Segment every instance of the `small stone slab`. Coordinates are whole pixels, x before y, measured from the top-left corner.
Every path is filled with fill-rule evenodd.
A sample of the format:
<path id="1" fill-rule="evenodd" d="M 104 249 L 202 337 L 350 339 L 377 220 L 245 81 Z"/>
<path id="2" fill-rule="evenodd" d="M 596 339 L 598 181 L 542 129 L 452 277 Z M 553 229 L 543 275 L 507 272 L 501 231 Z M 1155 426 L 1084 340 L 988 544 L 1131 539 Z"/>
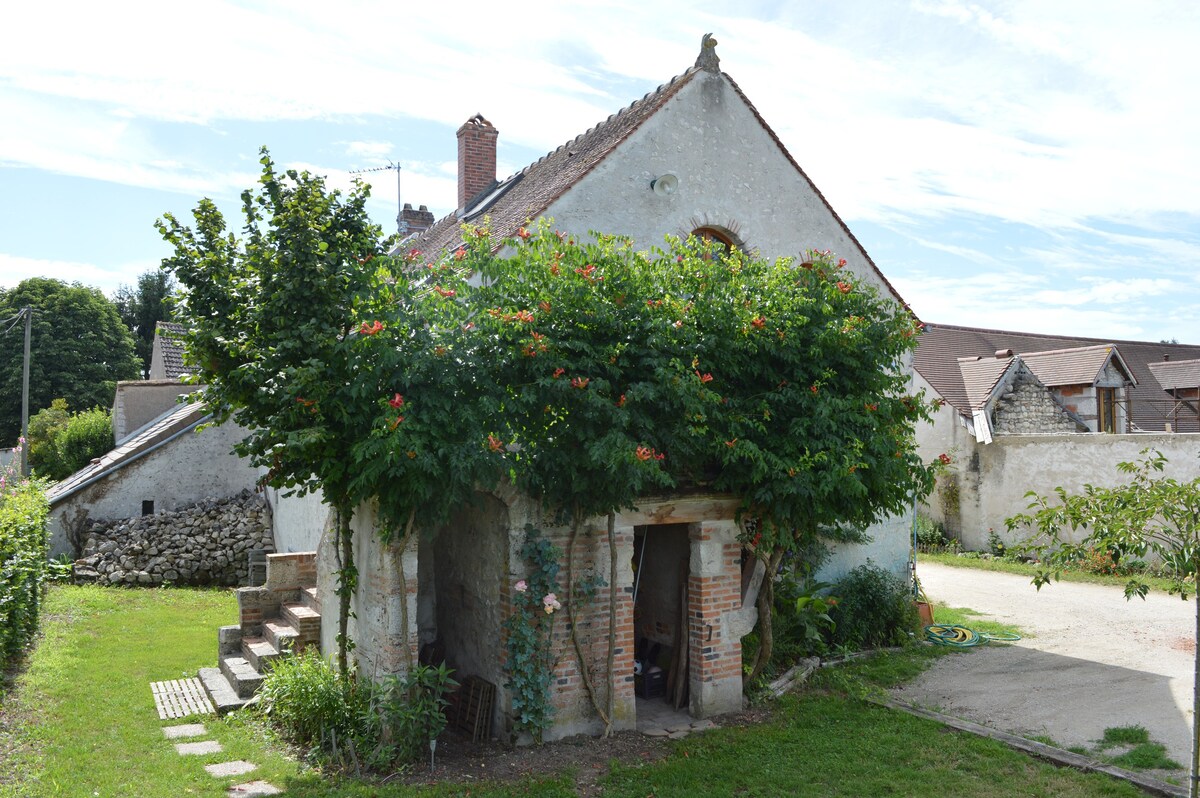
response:
<path id="1" fill-rule="evenodd" d="M 670 732 L 668 736 L 670 740 L 671 739 L 682 739 L 688 736 L 690 732 L 687 730 L 683 730 L 679 731 Z"/>
<path id="2" fill-rule="evenodd" d="M 213 764 L 204 766 L 205 770 L 211 775 L 218 778 L 230 776 L 238 776 L 253 771 L 258 767 L 254 764 L 246 761 L 237 760 L 228 762 Z"/>
<path id="3" fill-rule="evenodd" d="M 652 737 L 666 737 L 670 734 L 666 729 L 658 728 L 653 728 L 651 729 L 646 729 L 643 733 L 644 735 Z"/>
<path id="4" fill-rule="evenodd" d="M 696 721 L 692 724 L 691 729 L 694 731 L 703 731 L 719 727 L 718 724 L 709 719 L 704 719 Z"/>
<path id="5" fill-rule="evenodd" d="M 159 718 L 164 720 L 199 714 L 211 714 L 216 711 L 208 698 L 199 679 L 193 678 L 150 683 L 151 688 Z"/>
<path id="6" fill-rule="evenodd" d="M 264 796 L 281 794 L 283 791 L 268 782 L 261 780 L 232 786 L 228 789 L 226 794 L 227 798 L 245 798 L 255 796 Z"/>
<path id="7" fill-rule="evenodd" d="M 206 733 L 204 725 L 196 723 L 197 724 L 185 724 L 163 727 L 162 732 L 166 738 L 171 739 L 200 736 Z"/>
<path id="8" fill-rule="evenodd" d="M 191 743 L 181 743 L 175 744 L 175 748 L 180 755 L 205 755 L 223 752 L 223 747 L 219 742 L 210 740 Z"/>

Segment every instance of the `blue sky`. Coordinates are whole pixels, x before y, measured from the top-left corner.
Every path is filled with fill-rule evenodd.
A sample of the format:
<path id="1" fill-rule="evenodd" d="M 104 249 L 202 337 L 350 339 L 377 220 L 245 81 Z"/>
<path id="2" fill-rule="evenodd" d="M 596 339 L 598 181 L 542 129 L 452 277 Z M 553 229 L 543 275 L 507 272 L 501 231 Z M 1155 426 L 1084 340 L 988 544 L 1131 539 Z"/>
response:
<path id="1" fill-rule="evenodd" d="M 1195 313 L 1200 306 L 1200 56 L 1200 6 L 1193 2 L 1032 1 L 967 3 L 956 0 L 710 3 L 260 2 L 116 2 L 24 4 L 5 12 L 7 39 L 0 51 L 0 286 L 39 274 L 80 281 L 112 293 L 169 254 L 152 225 L 165 211 L 184 217 L 203 195 L 217 200 L 237 226 L 237 196 L 256 179 L 258 146 L 268 145 L 278 163 L 324 173 L 335 186 L 349 185 L 349 171 L 400 163 L 402 200 L 446 214 L 455 202 L 455 129 L 479 111 L 500 129 L 500 176 L 516 171 L 692 65 L 703 33 L 713 31 L 723 63 L 914 310 L 927 321 L 1039 332 L 1200 343 Z M 389 172 L 375 176 L 372 214 L 386 229 L 394 226 L 397 184 Z"/>

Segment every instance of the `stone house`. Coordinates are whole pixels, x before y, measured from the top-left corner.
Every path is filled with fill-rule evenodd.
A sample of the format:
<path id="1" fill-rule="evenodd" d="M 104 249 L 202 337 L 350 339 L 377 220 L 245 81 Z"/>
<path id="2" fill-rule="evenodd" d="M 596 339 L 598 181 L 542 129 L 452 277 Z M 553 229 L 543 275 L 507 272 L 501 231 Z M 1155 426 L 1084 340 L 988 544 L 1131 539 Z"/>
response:
<path id="1" fill-rule="evenodd" d="M 399 245 L 429 253 L 454 250 L 462 240 L 461 224 L 488 220 L 495 235 L 508 236 L 532 219 L 553 218 L 555 228 L 581 237 L 594 230 L 630 235 L 638 248 L 661 245 L 664 235 L 701 235 L 769 257 L 796 255 L 813 248 L 838 252 L 857 279 L 902 302 L 866 252 L 732 78 L 721 71 L 710 39 L 695 66 L 508 178 L 496 179 L 496 127 L 477 114 L 458 129 L 458 208 Z M 477 494 L 477 501 L 438 530 L 423 530 L 404 550 L 379 543 L 376 514 L 369 505 L 357 512 L 353 529 L 359 581 L 353 600 L 350 634 L 359 671 L 372 677 L 404 670 L 410 658 L 441 655 L 460 677 L 485 680 L 495 687 L 495 709 L 488 730 L 500 734 L 511 728 L 511 701 L 506 684 L 503 620 L 511 613 L 515 585 L 527 573 L 519 555 L 527 524 L 538 528 L 562 549 L 569 547 L 568 531 L 531 498 L 503 486 Z M 742 705 L 741 640 L 757 623 L 754 601 L 762 575 L 740 546 L 735 502 L 728 496 L 700 495 L 648 496 L 615 518 L 617 577 L 616 729 L 633 728 L 639 715 L 634 655 L 656 649 L 664 667 L 673 662 L 686 687 L 688 712 L 697 719 L 737 709 Z M 904 513 L 871 527 L 869 544 L 838 546 L 822 574 L 833 580 L 868 559 L 900 573 L 907 563 L 912 514 Z M 555 724 L 547 738 L 600 730 L 581 683 L 582 674 L 562 634 L 565 621 L 559 626 Z M 604 683 L 609 587 L 602 587 L 575 620 L 584 633 L 585 665 L 594 682 Z M 607 576 L 611 565 L 605 518 L 586 520 L 574 545 L 576 569 Z M 326 534 L 317 553 L 317 594 L 332 597 L 338 568 L 331 535 Z M 324 601 L 321 645 L 326 653 L 336 650 L 336 601 Z M 309 527 L 328 524 L 328 509 L 310 500 L 294 513 Z M 277 549 L 291 551 L 290 529 L 277 523 Z M 281 498 L 275 515 L 290 511 L 291 499 Z"/>
<path id="2" fill-rule="evenodd" d="M 1200 471 L 1200 427 L 1195 416 L 1177 411 L 1176 400 L 1154 375 L 1166 358 L 1196 358 L 1200 346 L 1132 341 L 1115 341 L 927 324 L 914 360 L 914 386 L 946 401 L 931 423 L 918 429 L 918 446 L 927 459 L 949 453 L 953 462 L 922 509 L 969 549 L 987 549 L 990 531 L 1005 539 L 1005 519 L 1027 509 L 1027 491 L 1048 492 L 1059 485 L 1075 491 L 1086 484 L 1112 483 L 1117 462 L 1136 460 L 1144 447 L 1155 447 L 1168 456 L 1170 473 L 1186 479 Z"/>

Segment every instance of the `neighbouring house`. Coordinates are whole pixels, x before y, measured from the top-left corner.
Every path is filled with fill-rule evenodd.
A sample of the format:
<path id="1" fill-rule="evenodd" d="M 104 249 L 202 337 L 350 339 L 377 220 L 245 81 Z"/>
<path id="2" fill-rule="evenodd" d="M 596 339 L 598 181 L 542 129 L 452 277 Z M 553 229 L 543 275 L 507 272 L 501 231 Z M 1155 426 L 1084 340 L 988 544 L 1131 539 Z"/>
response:
<path id="1" fill-rule="evenodd" d="M 402 248 L 434 253 L 452 250 L 462 241 L 461 224 L 488 219 L 493 233 L 506 237 L 533 218 L 553 218 L 556 229 L 582 237 L 592 230 L 628 235 L 639 248 L 661 245 L 664 235 L 700 235 L 773 258 L 827 248 L 844 257 L 852 274 L 898 302 L 903 301 L 737 84 L 719 69 L 712 41 L 708 39 L 695 66 L 510 177 L 496 180 L 496 127 L 478 114 L 458 128 L 458 207 L 454 212 L 403 241 Z M 512 700 L 506 684 L 503 622 L 512 611 L 511 597 L 526 568 L 519 555 L 527 524 L 536 527 L 564 550 L 568 531 L 531 498 L 503 486 L 483 491 L 443 527 L 415 537 L 404 551 L 378 542 L 377 517 L 369 505 L 356 513 L 354 546 L 359 579 L 353 598 L 350 632 L 359 671 L 373 677 L 402 671 L 418 655 L 444 657 L 459 679 L 483 680 L 494 688 L 494 710 L 484 716 L 485 733 L 511 730 Z M 741 640 L 757 623 L 754 599 L 763 574 L 740 544 L 735 501 L 723 495 L 649 496 L 616 517 L 618 642 L 615 666 L 615 728 L 634 728 L 638 714 L 635 652 L 655 649 L 686 685 L 688 711 L 699 719 L 742 707 Z M 240 686 L 247 663 L 267 650 L 273 614 L 300 603 L 307 585 L 282 575 L 274 592 L 267 587 L 242 591 L 240 625 L 222 632 L 222 649 L 235 659 L 222 669 Z M 900 573 L 908 560 L 910 512 L 872 526 L 870 543 L 837 547 L 822 575 L 833 579 L 868 559 Z M 557 714 L 548 739 L 601 728 L 587 701 L 577 661 L 560 635 L 554 699 Z M 336 651 L 337 601 L 315 599 L 334 595 L 338 565 L 330 536 L 325 536 L 316 556 L 316 591 L 305 606 L 322 608 L 321 650 Z M 598 682 L 604 680 L 608 590 L 605 586 L 579 614 L 577 625 L 590 630 L 584 642 L 587 670 Z M 610 559 L 605 518 L 586 521 L 576 544 L 576 568 L 609 574 Z M 296 516 L 320 520 L 323 508 L 310 498 Z M 292 550 L 288 525 L 276 523 L 279 551 Z M 275 512 L 278 519 L 293 500 L 281 497 Z"/>
<path id="2" fill-rule="evenodd" d="M 991 532 L 1010 543 L 1004 519 L 1028 509 L 1027 491 L 1046 494 L 1058 486 L 1077 491 L 1086 484 L 1111 482 L 1117 475 L 1115 463 L 1137 459 L 1142 448 L 1157 448 L 1169 458 L 1168 473 L 1189 479 L 1200 472 L 1200 420 L 1189 408 L 1189 390 L 1182 386 L 1200 372 L 1186 363 L 1200 355 L 1200 346 L 1134 341 L 1117 341 L 927 324 L 914 359 L 914 385 L 946 401 L 931 423 L 918 430 L 918 442 L 923 456 L 951 455 L 952 463 L 923 509 L 968 549 L 987 549 Z"/>
<path id="3" fill-rule="evenodd" d="M 184 363 L 184 350 L 183 337 L 186 331 L 182 325 L 177 323 L 158 321 L 156 325 L 155 335 L 152 345 L 151 361 L 148 380 L 177 380 L 188 373 Z"/>

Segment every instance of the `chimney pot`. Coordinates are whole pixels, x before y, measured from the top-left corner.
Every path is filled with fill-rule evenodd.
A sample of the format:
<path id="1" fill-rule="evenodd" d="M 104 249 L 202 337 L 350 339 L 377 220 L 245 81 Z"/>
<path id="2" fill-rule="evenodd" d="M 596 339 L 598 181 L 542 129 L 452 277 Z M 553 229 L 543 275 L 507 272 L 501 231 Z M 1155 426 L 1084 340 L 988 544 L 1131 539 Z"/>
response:
<path id="1" fill-rule="evenodd" d="M 1013 351 L 1010 347 L 1009 349 L 995 350 L 995 357 L 998 359 L 1013 356 Z"/>

